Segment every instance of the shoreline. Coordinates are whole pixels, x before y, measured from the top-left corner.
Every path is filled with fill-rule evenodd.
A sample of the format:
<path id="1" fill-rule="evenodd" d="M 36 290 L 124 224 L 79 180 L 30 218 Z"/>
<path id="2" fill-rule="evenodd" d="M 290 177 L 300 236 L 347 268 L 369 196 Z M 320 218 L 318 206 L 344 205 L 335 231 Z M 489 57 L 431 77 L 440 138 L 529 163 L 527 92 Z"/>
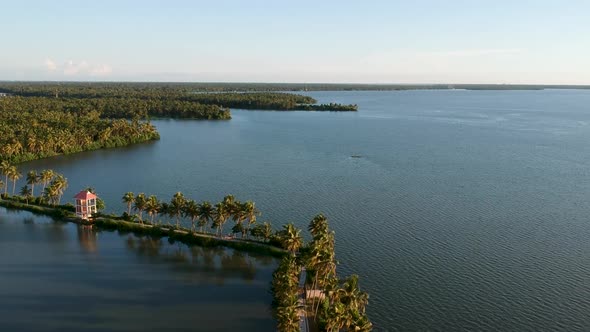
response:
<path id="1" fill-rule="evenodd" d="M 42 215 L 51 217 L 59 221 L 67 222 L 76 224 L 96 227 L 101 230 L 108 231 L 117 231 L 123 233 L 132 233 L 136 235 L 146 235 L 161 238 L 167 237 L 175 241 L 178 241 L 186 245 L 191 246 L 195 245 L 205 247 L 224 247 L 236 250 L 261 254 L 265 254 L 269 256 L 280 258 L 286 255 L 288 251 L 267 243 L 262 242 L 255 240 L 235 238 L 219 237 L 206 233 L 192 232 L 188 229 L 182 227 L 178 229 L 171 225 L 164 225 L 142 224 L 103 216 L 95 218 L 93 221 L 85 221 L 72 216 L 73 212 L 68 210 L 64 205 L 54 207 L 23 203 L 7 199 L 0 199 L 0 206 L 8 210 L 27 211 L 37 215 Z"/>

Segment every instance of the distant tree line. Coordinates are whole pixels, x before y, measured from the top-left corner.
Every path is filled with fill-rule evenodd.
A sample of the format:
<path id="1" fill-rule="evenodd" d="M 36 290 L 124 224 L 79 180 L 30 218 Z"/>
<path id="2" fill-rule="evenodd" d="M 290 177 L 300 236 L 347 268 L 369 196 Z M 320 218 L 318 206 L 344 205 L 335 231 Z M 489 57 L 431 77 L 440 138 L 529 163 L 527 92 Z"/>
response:
<path id="1" fill-rule="evenodd" d="M 210 90 L 202 90 L 192 85 L 145 83 L 0 83 L 0 92 L 4 92 L 14 96 L 46 98 L 52 98 L 62 104 L 67 100 L 74 100 L 73 104 L 82 105 L 84 109 L 90 107 L 101 112 L 106 117 L 117 117 L 148 116 L 206 119 L 227 119 L 231 118 L 228 108 L 233 108 L 257 110 L 356 111 L 357 105 L 344 105 L 333 103 L 318 105 L 316 100 L 311 97 L 298 94 L 279 92 L 234 92 Z"/>

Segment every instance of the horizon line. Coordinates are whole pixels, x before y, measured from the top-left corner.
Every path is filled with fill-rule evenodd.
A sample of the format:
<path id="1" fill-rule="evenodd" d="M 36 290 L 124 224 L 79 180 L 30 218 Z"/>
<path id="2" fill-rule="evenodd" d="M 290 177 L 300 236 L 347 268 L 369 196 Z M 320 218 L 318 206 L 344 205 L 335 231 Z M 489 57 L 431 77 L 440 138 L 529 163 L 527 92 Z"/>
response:
<path id="1" fill-rule="evenodd" d="M 366 86 L 370 85 L 387 86 L 451 86 L 455 85 L 460 86 L 523 86 L 566 87 L 571 86 L 582 87 L 586 87 L 590 88 L 590 84 L 576 84 L 562 83 L 558 84 L 538 83 L 377 83 L 335 82 L 284 82 L 258 81 L 177 81 L 139 80 L 135 81 L 127 80 L 105 80 L 101 81 L 97 80 L 0 80 L 0 83 L 88 83 L 152 83 L 175 84 L 262 84 L 285 85 L 291 84 L 296 85 L 351 85 Z"/>

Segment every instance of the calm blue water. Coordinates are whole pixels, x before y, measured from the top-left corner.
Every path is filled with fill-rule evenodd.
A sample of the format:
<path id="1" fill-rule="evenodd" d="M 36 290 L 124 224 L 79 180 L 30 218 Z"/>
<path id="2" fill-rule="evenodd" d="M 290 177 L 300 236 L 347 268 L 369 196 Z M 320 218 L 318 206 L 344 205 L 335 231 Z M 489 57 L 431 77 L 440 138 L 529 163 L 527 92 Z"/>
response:
<path id="1" fill-rule="evenodd" d="M 277 264 L 275 259 L 247 254 L 231 250 L 190 247 L 177 243 L 113 232 L 101 232 L 69 223 L 56 222 L 46 217 L 35 216 L 28 212 L 15 212 L 0 208 L 0 331 L 7 331 L 208 331 L 273 331 L 275 327 L 270 305 L 272 298 L 267 291 L 272 272 Z"/>
<path id="2" fill-rule="evenodd" d="M 233 111 L 234 120 L 223 122 L 155 120 L 162 137 L 161 141 L 121 149 L 84 153 L 23 164 L 22 170 L 52 168 L 64 173 L 70 181 L 69 197 L 85 186 L 93 186 L 106 201 L 108 209 L 119 213 L 125 210 L 120 198 L 125 191 L 146 192 L 168 200 L 177 190 L 198 200 L 218 200 L 229 192 L 242 200 L 253 199 L 263 214 L 261 220 L 271 220 L 276 227 L 291 220 L 303 228 L 318 211 L 327 214 L 336 233 L 340 274 L 359 273 L 362 287 L 371 294 L 368 312 L 378 330 L 511 330 L 590 330 L 590 91 L 549 90 L 545 91 L 415 91 L 393 92 L 320 92 L 308 93 L 322 102 L 358 103 L 359 113 L 283 112 Z"/>

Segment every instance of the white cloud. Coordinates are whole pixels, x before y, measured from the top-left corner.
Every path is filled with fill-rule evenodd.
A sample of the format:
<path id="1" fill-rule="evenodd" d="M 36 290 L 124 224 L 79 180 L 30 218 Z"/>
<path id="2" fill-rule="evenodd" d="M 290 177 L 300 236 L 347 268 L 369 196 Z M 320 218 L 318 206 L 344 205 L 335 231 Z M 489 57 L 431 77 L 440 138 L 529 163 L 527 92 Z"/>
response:
<path id="1" fill-rule="evenodd" d="M 112 67 L 108 65 L 104 64 L 100 65 L 99 65 L 90 70 L 90 75 L 95 76 L 104 76 L 108 75 L 112 73 Z"/>
<path id="2" fill-rule="evenodd" d="M 55 71 L 57 69 L 57 65 L 50 59 L 46 59 L 45 61 L 45 65 L 48 71 Z"/>
<path id="3" fill-rule="evenodd" d="M 70 60 L 61 65 L 57 65 L 54 61 L 50 59 L 45 59 L 45 66 L 49 72 L 60 73 L 64 76 L 106 76 L 112 73 L 112 67 L 107 64 L 94 64 L 89 62 L 85 60 L 78 61 Z"/>
<path id="4" fill-rule="evenodd" d="M 63 74 L 69 76 L 77 75 L 79 74 L 86 73 L 89 69 L 89 64 L 84 60 L 78 63 L 79 62 L 74 62 L 73 60 L 69 60 L 64 64 L 63 69 Z"/>

